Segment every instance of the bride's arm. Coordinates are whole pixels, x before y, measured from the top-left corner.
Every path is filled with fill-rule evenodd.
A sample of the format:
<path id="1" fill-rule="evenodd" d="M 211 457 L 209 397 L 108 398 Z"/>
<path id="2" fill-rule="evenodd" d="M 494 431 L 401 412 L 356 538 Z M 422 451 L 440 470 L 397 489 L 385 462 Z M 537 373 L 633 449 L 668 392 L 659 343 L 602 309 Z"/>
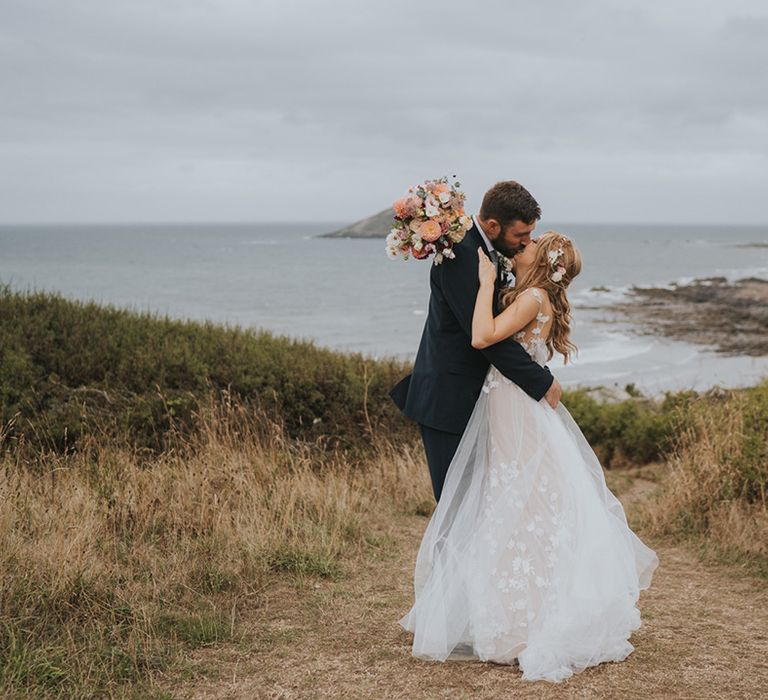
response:
<path id="1" fill-rule="evenodd" d="M 480 284 L 477 295 L 472 320 L 472 334 L 471 343 L 473 348 L 483 349 L 509 337 L 526 326 L 538 314 L 538 303 L 532 295 L 526 294 L 520 296 L 500 314 L 494 318 L 492 309 L 493 305 L 494 285 L 496 274 L 495 267 L 479 248 L 478 252 Z"/>

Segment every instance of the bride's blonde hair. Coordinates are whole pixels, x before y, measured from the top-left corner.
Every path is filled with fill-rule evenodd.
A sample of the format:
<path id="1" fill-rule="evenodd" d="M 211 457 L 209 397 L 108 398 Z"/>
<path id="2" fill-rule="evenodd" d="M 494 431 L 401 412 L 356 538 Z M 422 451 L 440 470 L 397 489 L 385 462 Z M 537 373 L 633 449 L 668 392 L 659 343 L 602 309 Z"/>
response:
<path id="1" fill-rule="evenodd" d="M 524 291 L 532 287 L 536 287 L 546 291 L 552 306 L 553 316 L 551 331 L 546 343 L 549 353 L 547 359 L 551 359 L 555 351 L 563 355 L 566 365 L 571 354 L 577 350 L 577 346 L 570 341 L 571 307 L 565 291 L 572 280 L 580 273 L 582 265 L 581 255 L 569 238 L 555 231 L 548 231 L 536 238 L 536 256 L 531 266 L 516 282 L 515 286 L 502 291 L 500 295 L 500 304 L 502 309 L 507 307 Z"/>

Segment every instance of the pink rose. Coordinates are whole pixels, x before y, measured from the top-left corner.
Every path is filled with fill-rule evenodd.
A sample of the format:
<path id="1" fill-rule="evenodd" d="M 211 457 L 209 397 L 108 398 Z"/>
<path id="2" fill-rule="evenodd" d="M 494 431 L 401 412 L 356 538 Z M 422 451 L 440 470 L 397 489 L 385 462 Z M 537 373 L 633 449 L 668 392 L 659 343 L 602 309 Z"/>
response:
<path id="1" fill-rule="evenodd" d="M 422 208 L 423 204 L 423 200 L 419 196 L 414 194 L 407 198 L 408 216 L 415 216 L 421 213 Z"/>

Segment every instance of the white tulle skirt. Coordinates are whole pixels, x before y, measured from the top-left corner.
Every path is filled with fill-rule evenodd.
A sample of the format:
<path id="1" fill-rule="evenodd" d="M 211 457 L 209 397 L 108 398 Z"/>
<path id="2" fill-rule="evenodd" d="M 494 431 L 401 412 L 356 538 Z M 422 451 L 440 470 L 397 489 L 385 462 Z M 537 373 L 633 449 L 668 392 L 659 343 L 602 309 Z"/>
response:
<path id="1" fill-rule="evenodd" d="M 475 658 L 509 665 L 517 659 L 526 680 L 560 681 L 585 668 L 606 661 L 622 661 L 635 649 L 628 638 L 641 625 L 637 603 L 640 590 L 648 588 L 659 558 L 629 529 L 621 503 L 607 488 L 600 463 L 564 405 L 554 410 L 543 401 L 536 402 L 492 367 L 448 471 L 439 503 L 429 522 L 418 552 L 414 577 L 415 603 L 399 624 L 413 634 L 413 656 L 436 660 Z"/>

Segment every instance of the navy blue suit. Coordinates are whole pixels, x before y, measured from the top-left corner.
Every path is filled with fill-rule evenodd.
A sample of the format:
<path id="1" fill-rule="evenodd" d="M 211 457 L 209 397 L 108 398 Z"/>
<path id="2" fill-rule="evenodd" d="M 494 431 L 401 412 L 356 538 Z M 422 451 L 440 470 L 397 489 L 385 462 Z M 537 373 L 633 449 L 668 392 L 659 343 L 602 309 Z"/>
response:
<path id="1" fill-rule="evenodd" d="M 481 390 L 490 363 L 538 402 L 545 394 L 554 380 L 550 371 L 536 363 L 519 343 L 509 338 L 482 350 L 471 348 L 471 326 L 476 296 L 479 286 L 477 248 L 486 249 L 480 233 L 474 225 L 454 248 L 456 259 L 445 259 L 442 264 L 431 266 L 429 309 L 412 373 L 399 382 L 390 392 L 390 396 L 405 415 L 420 424 L 435 498 L 439 499 L 446 473 Z"/>

